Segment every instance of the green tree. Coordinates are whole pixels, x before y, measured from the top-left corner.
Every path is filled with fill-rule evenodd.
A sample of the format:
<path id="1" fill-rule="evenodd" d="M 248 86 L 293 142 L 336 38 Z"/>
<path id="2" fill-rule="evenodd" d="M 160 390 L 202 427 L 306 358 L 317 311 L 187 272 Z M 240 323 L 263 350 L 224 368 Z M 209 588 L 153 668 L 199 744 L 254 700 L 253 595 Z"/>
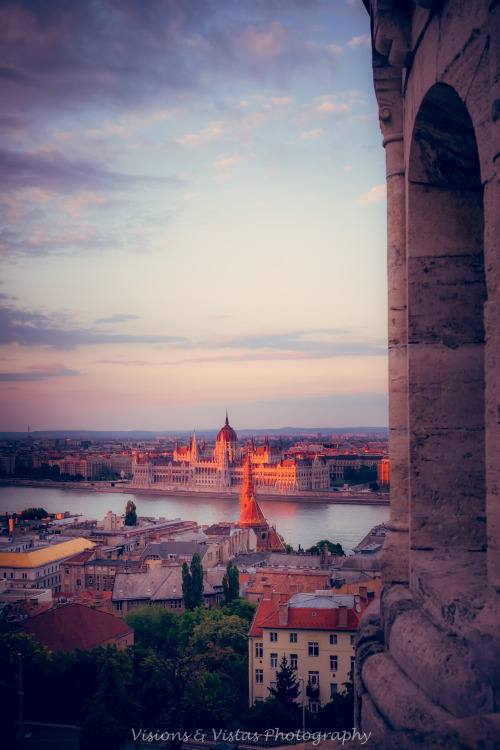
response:
<path id="1" fill-rule="evenodd" d="M 275 698 L 269 697 L 267 699 L 256 703 L 241 714 L 239 723 L 242 729 L 255 732 L 260 732 L 267 727 L 279 727 L 281 731 L 286 732 L 295 731 L 299 728 L 301 719 L 300 710 L 299 706 L 296 704 L 286 707 Z"/>
<path id="2" fill-rule="evenodd" d="M 83 719 L 80 728 L 79 747 L 83 750 L 95 750 L 102 747 L 108 750 L 120 750 L 125 744 L 130 735 L 130 727 L 134 725 L 138 710 L 132 695 L 133 674 L 131 658 L 127 652 L 120 651 L 115 647 L 108 646 L 101 656 L 98 688 L 92 697 L 85 704 Z"/>
<path id="3" fill-rule="evenodd" d="M 39 507 L 35 508 L 29 508 L 24 510 L 20 512 L 20 517 L 25 520 L 38 520 L 49 517 L 49 514 L 44 508 Z"/>
<path id="4" fill-rule="evenodd" d="M 18 714 L 19 674 L 21 668 L 21 675 L 23 698 L 23 714 L 33 720 L 38 718 L 37 710 L 43 696 L 40 696 L 40 684 L 44 684 L 48 660 L 46 649 L 37 643 L 29 635 L 0 634 L 0 704 L 2 708 L 2 740 L 8 748 L 13 741 L 16 733 L 16 721 Z"/>
<path id="5" fill-rule="evenodd" d="M 203 570 L 200 557 L 198 553 L 194 553 L 190 565 L 189 569 L 187 563 L 183 563 L 182 570 L 182 588 L 185 610 L 192 611 L 203 603 Z"/>
<path id="6" fill-rule="evenodd" d="M 271 696 L 275 698 L 284 706 L 288 708 L 294 704 L 299 695 L 301 689 L 294 669 L 288 663 L 286 656 L 283 655 L 279 665 L 279 669 L 276 673 L 276 688 L 268 687 Z"/>
<path id="7" fill-rule="evenodd" d="M 223 615 L 222 610 L 212 609 L 207 609 L 201 605 L 191 610 L 186 610 L 182 616 L 179 628 L 179 644 L 182 652 L 186 649 L 194 631 L 195 627 L 208 618 L 213 619 L 222 619 Z"/>
<path id="8" fill-rule="evenodd" d="M 325 547 L 329 555 L 345 556 L 345 554 L 341 544 L 332 542 L 328 540 L 320 540 L 314 545 L 306 550 L 306 553 L 317 555 L 322 554 Z"/>
<path id="9" fill-rule="evenodd" d="M 180 620 L 179 616 L 173 612 L 164 609 L 158 605 L 152 605 L 133 610 L 126 614 L 124 620 L 134 631 L 134 642 L 138 649 L 146 650 L 150 648 L 164 655 L 173 655 L 177 650 Z"/>
<path id="10" fill-rule="evenodd" d="M 137 526 L 137 520 L 136 505 L 130 498 L 127 502 L 125 512 L 125 517 L 124 526 Z"/>
<path id="11" fill-rule="evenodd" d="M 239 597 L 239 571 L 236 565 L 233 565 L 232 560 L 229 560 L 226 567 L 226 572 L 223 578 L 222 585 L 225 604 L 228 604 Z"/>
<path id="12" fill-rule="evenodd" d="M 190 658 L 189 671 L 184 682 L 184 706 L 186 726 L 192 728 L 201 727 L 208 730 L 213 727 L 238 728 L 241 706 L 245 704 L 248 698 L 248 621 L 234 615 L 227 616 L 216 610 L 212 610 L 194 629 L 186 650 L 185 658 Z"/>
<path id="13" fill-rule="evenodd" d="M 256 610 L 256 605 L 241 598 L 238 598 L 223 606 L 221 612 L 225 615 L 235 615 L 246 621 L 249 625 L 252 621 Z"/>
<path id="14" fill-rule="evenodd" d="M 344 471 L 344 479 L 347 483 L 354 484 L 359 484 L 366 483 L 377 480 L 377 466 L 361 466 L 358 470 L 350 466 L 347 466 Z"/>
<path id="15" fill-rule="evenodd" d="M 354 698 L 353 673 L 351 669 L 349 677 L 349 681 L 343 684 L 343 691 L 333 696 L 330 702 L 321 707 L 315 718 L 315 731 L 327 731 L 340 732 L 348 729 L 352 725 L 354 710 Z"/>

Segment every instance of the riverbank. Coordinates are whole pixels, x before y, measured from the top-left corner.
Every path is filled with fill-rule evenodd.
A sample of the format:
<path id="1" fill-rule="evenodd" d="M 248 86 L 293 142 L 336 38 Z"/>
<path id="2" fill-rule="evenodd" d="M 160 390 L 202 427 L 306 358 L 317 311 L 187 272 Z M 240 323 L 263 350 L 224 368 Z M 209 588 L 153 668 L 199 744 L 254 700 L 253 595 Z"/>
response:
<path id="1" fill-rule="evenodd" d="M 0 479 L 0 486 L 16 486 L 48 489 L 53 488 L 68 490 L 141 495 L 148 495 L 157 497 L 168 496 L 182 497 L 195 496 L 202 498 L 239 498 L 239 492 L 210 492 L 204 491 L 172 489 L 167 490 L 132 487 L 129 483 L 121 483 L 57 482 L 46 480 Z M 386 494 L 367 492 L 359 493 L 326 491 L 322 492 L 314 492 L 298 494 L 277 494 L 257 492 L 257 498 L 266 501 L 274 501 L 308 503 L 320 503 L 358 505 L 390 505 L 390 496 Z"/>

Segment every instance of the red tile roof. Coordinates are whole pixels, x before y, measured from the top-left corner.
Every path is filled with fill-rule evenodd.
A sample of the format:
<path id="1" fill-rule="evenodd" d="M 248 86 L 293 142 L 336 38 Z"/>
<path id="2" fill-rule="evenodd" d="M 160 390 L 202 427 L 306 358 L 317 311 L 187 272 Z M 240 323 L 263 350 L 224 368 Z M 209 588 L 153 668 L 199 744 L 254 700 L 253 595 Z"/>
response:
<path id="1" fill-rule="evenodd" d="M 250 628 L 249 635 L 254 636 L 262 635 L 263 631 L 262 629 L 268 618 L 272 617 L 273 614 L 278 612 L 278 597 L 276 597 L 276 602 L 273 598 L 269 599 L 261 599 Z M 279 601 L 287 601 L 290 597 L 285 595 L 279 595 Z"/>
<path id="2" fill-rule="evenodd" d="M 249 636 L 261 636 L 264 628 L 282 629 L 335 630 L 357 631 L 363 608 L 359 614 L 353 609 L 347 609 L 347 625 L 339 625 L 339 608 L 323 609 L 318 609 L 302 607 L 288 607 L 287 625 L 279 625 L 279 612 L 277 596 L 276 599 L 261 599 L 249 632 Z M 288 600 L 290 596 L 280 595 L 279 600 L 283 602 Z"/>
<path id="3" fill-rule="evenodd" d="M 113 615 L 75 603 L 72 603 L 43 613 L 24 621 L 24 631 L 32 636 L 35 640 L 44 645 L 52 652 L 60 651 L 73 652 L 77 649 L 88 650 L 131 635 L 129 643 L 133 643 L 133 630 L 122 621 Z"/>

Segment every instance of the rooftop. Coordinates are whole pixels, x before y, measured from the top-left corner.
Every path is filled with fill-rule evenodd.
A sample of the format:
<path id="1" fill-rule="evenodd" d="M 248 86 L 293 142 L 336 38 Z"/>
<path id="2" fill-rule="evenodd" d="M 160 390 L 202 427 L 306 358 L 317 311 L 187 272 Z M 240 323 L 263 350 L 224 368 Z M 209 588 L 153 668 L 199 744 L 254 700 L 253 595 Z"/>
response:
<path id="1" fill-rule="evenodd" d="M 129 634 L 133 637 L 133 630 L 121 620 L 114 616 L 96 609 L 73 603 L 40 614 L 24 622 L 24 632 L 32 635 L 36 641 L 43 644 L 52 652 L 60 651 L 73 652 L 77 649 L 88 650 L 107 643 L 112 640 L 124 637 Z"/>
<path id="2" fill-rule="evenodd" d="M 286 596 L 276 595 L 268 599 L 261 599 L 249 632 L 249 636 L 263 636 L 263 629 L 324 630 L 332 631 L 336 630 L 353 631 L 357 630 L 363 609 L 366 608 L 366 602 L 359 602 L 359 612 L 352 608 L 340 609 L 346 605 L 339 604 L 327 608 L 323 607 L 300 606 L 298 599 L 296 607 Z M 279 605 L 286 603 L 287 611 L 286 624 L 280 623 Z M 339 620 L 346 612 L 345 624 L 339 624 Z M 352 600 L 354 603 L 354 597 L 341 597 L 342 601 Z M 295 595 L 299 596 L 309 596 L 307 595 Z"/>
<path id="3" fill-rule="evenodd" d="M 43 548 L 21 553 L 0 553 L 0 567 L 25 568 L 35 568 L 58 561 L 82 552 L 87 549 L 95 547 L 95 544 L 87 539 L 80 537 L 73 540 L 51 545 Z"/>

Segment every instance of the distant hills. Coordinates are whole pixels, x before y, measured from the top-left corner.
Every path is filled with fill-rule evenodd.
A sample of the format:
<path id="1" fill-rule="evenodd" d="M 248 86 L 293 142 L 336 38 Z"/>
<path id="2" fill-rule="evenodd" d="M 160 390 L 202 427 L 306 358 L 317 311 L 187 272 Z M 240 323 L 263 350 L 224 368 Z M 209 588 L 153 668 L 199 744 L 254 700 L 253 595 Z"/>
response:
<path id="1" fill-rule="evenodd" d="M 31 437 L 35 439 L 47 438 L 52 439 L 68 438 L 72 439 L 115 440 L 153 440 L 160 437 L 169 438 L 181 438 L 192 436 L 193 430 L 167 430 L 163 431 L 135 430 L 126 431 L 120 430 L 47 430 L 30 432 Z M 388 436 L 388 427 L 375 427 L 359 426 L 357 427 L 321 427 L 315 428 L 285 427 L 277 429 L 238 429 L 237 433 L 239 437 L 259 437 L 300 436 L 335 435 L 371 435 Z M 20 440 L 27 437 L 27 432 L 0 432 L 0 439 Z M 208 429 L 206 430 L 196 430 L 197 437 L 210 439 L 215 438 L 220 429 Z"/>

